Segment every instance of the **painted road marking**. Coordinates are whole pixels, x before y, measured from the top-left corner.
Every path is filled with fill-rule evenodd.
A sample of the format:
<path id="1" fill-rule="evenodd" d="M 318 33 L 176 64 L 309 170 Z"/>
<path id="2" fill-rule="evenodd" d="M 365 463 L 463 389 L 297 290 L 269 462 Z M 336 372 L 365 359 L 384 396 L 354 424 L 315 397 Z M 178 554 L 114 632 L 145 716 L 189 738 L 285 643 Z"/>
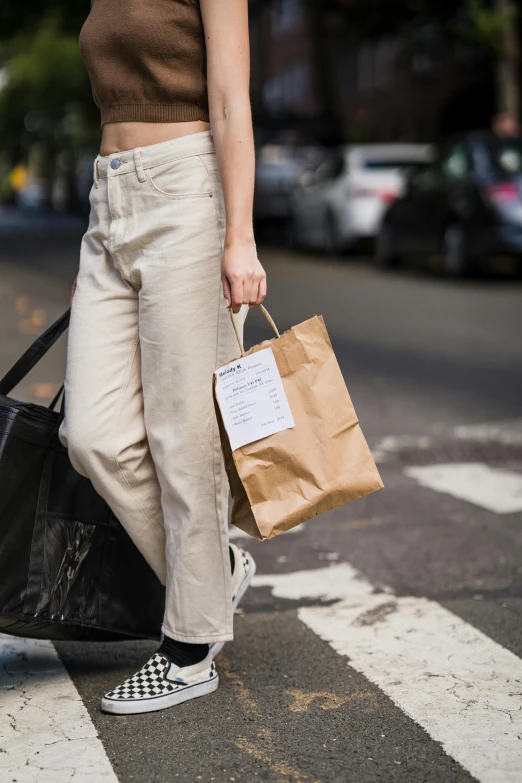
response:
<path id="1" fill-rule="evenodd" d="M 371 453 L 376 464 L 381 464 L 386 462 L 398 452 L 405 448 L 428 449 L 432 446 L 433 442 L 432 438 L 428 436 L 411 436 L 407 435 L 397 436 L 390 435 L 382 438 L 376 443 L 371 446 Z"/>
<path id="2" fill-rule="evenodd" d="M 117 783 L 117 779 L 85 706 L 51 643 L 46 641 L 18 639 L 10 636 L 2 636 L 0 643 L 0 691 L 1 695 L 0 730 L 0 780 L 21 783 L 83 783 Z"/>
<path id="3" fill-rule="evenodd" d="M 459 425 L 446 434 L 446 438 L 487 443 L 492 442 L 510 445 L 522 445 L 522 418 L 469 425 Z M 375 442 L 371 447 L 373 458 L 377 464 L 388 462 L 398 452 L 406 448 L 426 450 L 433 447 L 436 441 L 433 436 L 403 435 L 388 435 Z"/>
<path id="4" fill-rule="evenodd" d="M 498 514 L 511 513 L 522 510 L 522 474 L 511 471 L 491 467 L 481 463 L 451 463 L 434 465 L 410 467 L 404 470 L 406 475 L 416 480 L 421 486 L 451 495 L 459 499 L 467 501 Z"/>
<path id="5" fill-rule="evenodd" d="M 522 766 L 522 660 L 437 603 L 424 598 L 400 597 L 378 590 L 347 563 L 316 570 L 254 577 L 254 586 L 270 586 L 275 597 L 294 599 L 311 598 L 338 602 L 327 606 L 301 607 L 298 611 L 299 618 L 338 653 L 348 658 L 350 665 L 374 683 L 414 720 L 457 761 L 481 783 L 520 783 Z"/>
<path id="6" fill-rule="evenodd" d="M 472 425 L 462 425 L 455 428 L 453 432 L 456 438 L 467 440 L 472 440 L 480 442 L 495 442 L 513 445 L 522 445 L 522 418 Z"/>

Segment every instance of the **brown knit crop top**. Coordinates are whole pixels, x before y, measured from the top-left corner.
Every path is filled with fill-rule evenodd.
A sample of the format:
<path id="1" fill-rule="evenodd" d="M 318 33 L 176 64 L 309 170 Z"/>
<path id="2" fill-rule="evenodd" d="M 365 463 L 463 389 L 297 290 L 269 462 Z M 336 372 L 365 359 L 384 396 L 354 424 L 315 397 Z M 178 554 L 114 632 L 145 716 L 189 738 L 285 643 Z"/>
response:
<path id="1" fill-rule="evenodd" d="M 94 100 L 101 112 L 101 123 L 127 121 L 170 122 L 209 120 L 206 75 L 206 50 L 199 0 L 91 0 L 91 10 L 81 30 L 79 40 L 80 50 L 90 78 Z"/>

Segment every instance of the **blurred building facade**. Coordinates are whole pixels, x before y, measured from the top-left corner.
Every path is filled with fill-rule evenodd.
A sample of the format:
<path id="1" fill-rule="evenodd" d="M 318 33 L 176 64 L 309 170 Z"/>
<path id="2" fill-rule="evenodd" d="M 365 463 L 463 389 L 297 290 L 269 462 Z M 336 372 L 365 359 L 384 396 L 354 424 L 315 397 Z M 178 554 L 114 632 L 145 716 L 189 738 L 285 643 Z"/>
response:
<path id="1" fill-rule="evenodd" d="M 277 3 L 258 3 L 251 12 L 252 86 L 257 123 L 269 129 L 292 128 L 327 141 L 356 140 L 367 141 L 432 141 L 449 132 L 487 126 L 494 111 L 494 82 L 490 63 L 479 46 L 472 42 L 448 36 L 442 26 L 433 23 L 398 34 L 369 38 L 364 32 L 348 25 L 346 15 L 332 6 L 328 11 L 306 0 L 281 0 Z"/>

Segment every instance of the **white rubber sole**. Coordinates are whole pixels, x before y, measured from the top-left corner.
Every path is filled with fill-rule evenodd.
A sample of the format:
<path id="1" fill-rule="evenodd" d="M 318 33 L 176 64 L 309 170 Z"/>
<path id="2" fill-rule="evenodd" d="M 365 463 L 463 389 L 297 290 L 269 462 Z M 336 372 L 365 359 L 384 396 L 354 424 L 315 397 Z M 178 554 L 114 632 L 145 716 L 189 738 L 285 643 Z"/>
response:
<path id="1" fill-rule="evenodd" d="M 210 680 L 192 685 L 188 685 L 172 693 L 144 700 L 113 700 L 103 697 L 101 701 L 101 708 L 103 712 L 122 715 L 127 714 L 138 714 L 155 711 L 168 708 L 192 699 L 212 693 L 218 688 L 219 681 L 219 677 L 217 676 Z"/>
<path id="2" fill-rule="evenodd" d="M 250 560 L 250 567 L 240 586 L 233 602 L 233 610 L 235 611 L 246 591 L 250 585 L 256 573 L 256 563 L 252 557 Z M 214 659 L 222 649 L 225 643 L 226 642 L 216 642 L 209 647 Z"/>

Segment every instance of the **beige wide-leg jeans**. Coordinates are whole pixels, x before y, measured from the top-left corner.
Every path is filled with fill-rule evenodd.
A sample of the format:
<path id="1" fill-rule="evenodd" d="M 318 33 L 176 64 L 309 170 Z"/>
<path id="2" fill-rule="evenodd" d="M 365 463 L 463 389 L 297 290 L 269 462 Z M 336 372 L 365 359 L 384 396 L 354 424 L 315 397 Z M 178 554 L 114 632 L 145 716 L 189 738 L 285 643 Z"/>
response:
<path id="1" fill-rule="evenodd" d="M 81 243 L 80 264 L 69 329 L 65 389 L 65 416 L 58 434 L 76 470 L 90 479 L 166 587 L 166 609 L 162 630 L 176 640 L 198 643 L 233 639 L 231 580 L 228 546 L 228 488 L 212 397 L 213 370 L 240 354 L 222 290 L 221 275 L 225 214 L 211 131 L 95 158 L 89 225 Z M 240 334 L 249 305 L 244 305 L 235 317 Z"/>

